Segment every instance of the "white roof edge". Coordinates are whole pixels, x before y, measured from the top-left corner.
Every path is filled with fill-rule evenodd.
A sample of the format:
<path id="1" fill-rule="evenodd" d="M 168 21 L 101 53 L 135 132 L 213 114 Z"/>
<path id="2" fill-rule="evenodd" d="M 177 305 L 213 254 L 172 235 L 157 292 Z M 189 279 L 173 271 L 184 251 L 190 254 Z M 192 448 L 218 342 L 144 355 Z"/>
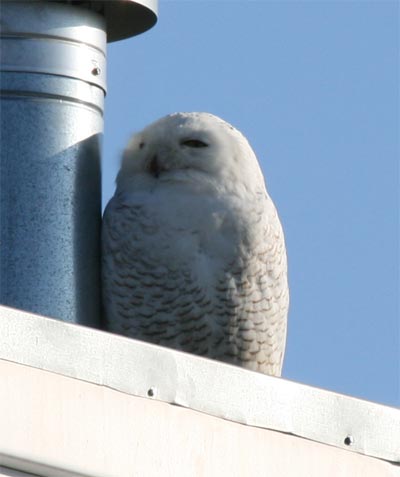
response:
<path id="1" fill-rule="evenodd" d="M 99 477 L 101 476 L 79 474 L 75 471 L 71 471 L 46 465 L 41 463 L 28 460 L 21 456 L 15 457 L 17 456 L 4 455 L 0 453 L 0 477 L 40 477 L 44 476 L 59 477 Z"/>
<path id="2" fill-rule="evenodd" d="M 391 462 L 400 464 L 400 410 L 296 383 L 280 378 L 275 378 L 217 362 L 85 327 L 63 322 L 14 309 L 0 306 L 0 334 L 1 338 L 0 359 L 40 369 L 103 386 L 135 396 L 149 398 L 174 404 L 239 423 L 286 433 Z"/>

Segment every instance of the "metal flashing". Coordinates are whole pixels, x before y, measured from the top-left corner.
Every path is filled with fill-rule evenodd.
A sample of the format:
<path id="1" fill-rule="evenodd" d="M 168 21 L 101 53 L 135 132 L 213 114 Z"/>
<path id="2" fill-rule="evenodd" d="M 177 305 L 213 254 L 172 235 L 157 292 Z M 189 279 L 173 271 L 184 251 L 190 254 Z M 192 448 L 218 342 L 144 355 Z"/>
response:
<path id="1" fill-rule="evenodd" d="M 1 306 L 0 311 L 0 334 L 1 338 L 0 359 L 40 369 L 103 386 L 135 396 L 142 397 L 180 406 L 238 423 L 285 433 L 390 462 L 400 464 L 400 410 L 250 371 L 233 366 L 115 335 L 101 331 L 48 318 Z"/>

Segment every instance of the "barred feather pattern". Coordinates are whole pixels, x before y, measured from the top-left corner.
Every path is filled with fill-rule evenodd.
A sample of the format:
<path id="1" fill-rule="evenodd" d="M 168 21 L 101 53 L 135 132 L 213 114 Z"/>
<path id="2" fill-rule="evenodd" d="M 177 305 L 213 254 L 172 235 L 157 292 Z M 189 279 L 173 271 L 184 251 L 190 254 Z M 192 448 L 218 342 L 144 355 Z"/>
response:
<path id="1" fill-rule="evenodd" d="M 285 244 L 281 225 L 275 207 L 267 193 L 258 163 L 248 143 L 238 131 L 220 119 L 205 113 L 177 113 L 146 129 L 135 138 L 126 151 L 117 183 L 117 190 L 106 209 L 103 222 L 102 245 L 103 260 L 102 265 L 103 301 L 106 329 L 126 336 L 229 363 L 271 375 L 280 376 L 285 347 L 289 298 Z M 179 145 L 192 129 L 206 146 L 198 146 L 208 151 L 185 151 L 180 162 L 175 159 L 181 155 L 174 139 L 177 134 Z M 201 170 L 191 167 L 192 154 L 201 159 Z M 249 164 L 243 168 L 235 158 L 245 154 Z M 213 149 L 213 144 L 222 135 L 222 148 Z M 160 170 L 154 175 L 154 157 Z M 215 167 L 215 154 L 222 167 Z M 172 157 L 175 161 L 173 167 L 168 169 Z M 133 169 L 128 168 L 132 161 L 137 163 Z M 231 151 L 233 142 L 240 145 Z M 149 149 L 145 153 L 143 143 Z"/>

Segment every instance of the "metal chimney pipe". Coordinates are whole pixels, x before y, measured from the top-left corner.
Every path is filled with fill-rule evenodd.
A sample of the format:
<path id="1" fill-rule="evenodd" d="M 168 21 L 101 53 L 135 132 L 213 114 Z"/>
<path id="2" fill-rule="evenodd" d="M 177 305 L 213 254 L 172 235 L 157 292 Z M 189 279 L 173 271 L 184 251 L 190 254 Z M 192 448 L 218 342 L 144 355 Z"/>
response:
<path id="1" fill-rule="evenodd" d="M 100 319 L 99 244 L 101 216 L 101 183 L 100 168 L 104 97 L 106 89 L 106 45 L 108 28 L 109 40 L 124 38 L 150 28 L 156 21 L 154 10 L 140 2 L 121 1 L 105 2 L 90 2 L 2 1 L 0 15 L 1 90 L 0 103 L 0 303 L 66 321 L 97 327 Z"/>

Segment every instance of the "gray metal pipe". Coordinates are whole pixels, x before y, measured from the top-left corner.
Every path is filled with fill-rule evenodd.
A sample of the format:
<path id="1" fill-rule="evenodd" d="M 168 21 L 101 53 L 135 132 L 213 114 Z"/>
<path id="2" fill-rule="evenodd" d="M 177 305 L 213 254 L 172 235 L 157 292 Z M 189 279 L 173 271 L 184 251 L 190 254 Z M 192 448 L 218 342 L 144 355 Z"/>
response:
<path id="1" fill-rule="evenodd" d="M 87 2 L 68 0 L 54 2 L 37 0 L 23 1 L 2 0 L 0 12 L 0 240 L 0 304 L 22 309 L 67 321 L 98 327 L 100 318 L 100 265 L 101 181 L 100 172 L 101 140 L 103 129 L 103 107 L 106 88 L 106 41 L 113 41 L 139 34 L 153 26 L 156 21 L 157 0 L 122 0 Z"/>
<path id="2" fill-rule="evenodd" d="M 104 17 L 93 12 L 67 5 L 44 2 L 5 3 L 1 7 L 1 120 L 0 191 L 0 302 L 6 305 L 42 314 L 71 322 L 97 326 L 100 312 L 99 281 L 99 237 L 101 214 L 100 142 L 103 129 L 103 107 L 105 88 L 105 65 L 106 32 Z"/>

